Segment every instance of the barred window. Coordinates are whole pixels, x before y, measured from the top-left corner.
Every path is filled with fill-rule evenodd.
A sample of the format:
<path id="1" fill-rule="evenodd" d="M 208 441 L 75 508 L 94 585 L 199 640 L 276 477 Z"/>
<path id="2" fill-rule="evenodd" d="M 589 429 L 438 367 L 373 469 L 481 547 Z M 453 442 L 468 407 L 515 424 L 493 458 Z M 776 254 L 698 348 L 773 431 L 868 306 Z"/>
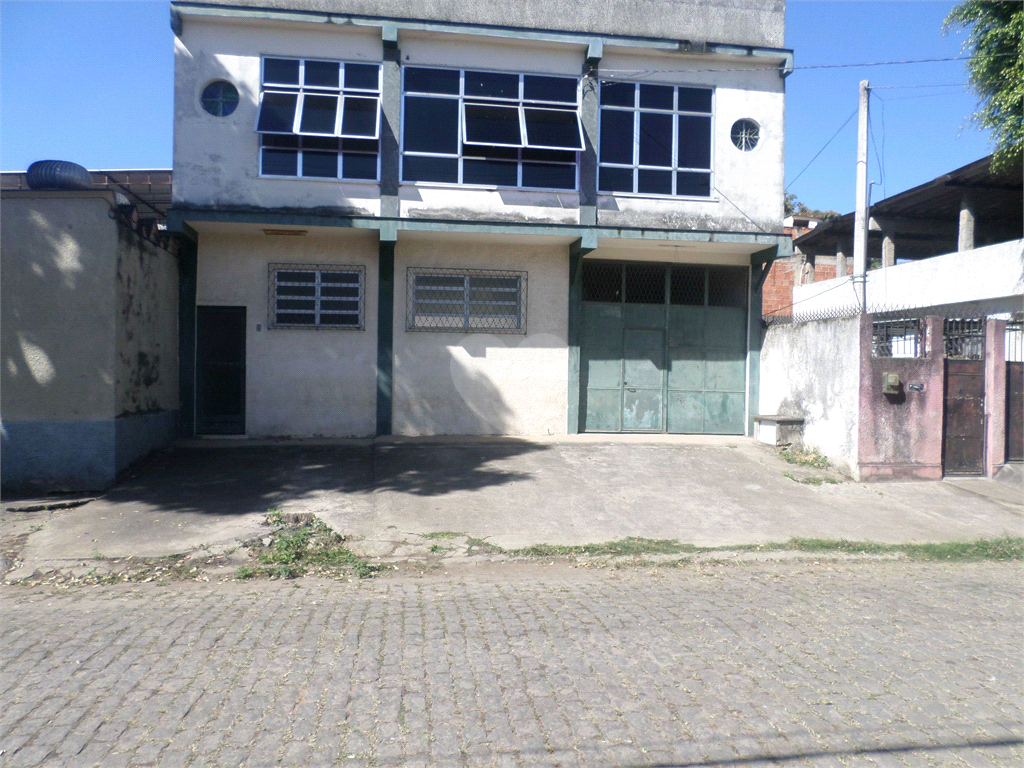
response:
<path id="1" fill-rule="evenodd" d="M 872 322 L 872 356 L 890 358 L 916 358 L 921 356 L 922 349 L 921 336 L 922 331 L 920 319 L 892 319 Z"/>
<path id="2" fill-rule="evenodd" d="M 256 131 L 261 135 L 260 174 L 266 176 L 294 176 L 367 180 L 377 180 L 380 130 L 380 91 L 381 65 L 295 59 L 264 58 L 263 63 L 262 88 Z"/>
<path id="3" fill-rule="evenodd" d="M 269 326 L 275 328 L 333 328 L 358 330 L 363 328 L 363 305 L 364 267 L 354 266 L 271 264 L 270 272 L 272 320 Z"/>
<path id="4" fill-rule="evenodd" d="M 527 273 L 512 271 L 411 268 L 408 272 L 407 297 L 407 330 L 462 332 L 475 331 L 526 334 Z"/>

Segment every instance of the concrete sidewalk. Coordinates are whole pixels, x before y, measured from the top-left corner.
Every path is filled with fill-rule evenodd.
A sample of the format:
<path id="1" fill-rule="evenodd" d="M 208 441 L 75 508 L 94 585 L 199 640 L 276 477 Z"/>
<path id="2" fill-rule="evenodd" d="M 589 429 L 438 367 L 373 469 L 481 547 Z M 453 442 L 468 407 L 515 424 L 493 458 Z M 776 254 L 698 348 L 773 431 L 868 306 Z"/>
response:
<path id="1" fill-rule="evenodd" d="M 20 556 L 28 568 L 34 563 L 122 557 L 156 557 L 213 546 L 221 549 L 266 533 L 263 523 L 267 510 L 315 514 L 354 541 L 354 549 L 367 556 L 403 556 L 430 544 L 416 534 L 450 531 L 483 540 L 506 549 L 538 544 L 584 544 L 637 536 L 710 546 L 780 542 L 793 537 L 865 540 L 892 543 L 962 540 L 1024 533 L 1021 487 L 986 480 L 898 483 L 831 483 L 840 475 L 785 463 L 772 452 L 746 438 L 727 437 L 590 435 L 536 440 L 501 438 L 425 438 L 331 441 L 194 440 L 157 453 L 131 469 L 115 487 L 101 497 L 76 508 L 27 514 L 16 511 L 29 503 L 4 502 L 0 534 L 28 536 Z"/>

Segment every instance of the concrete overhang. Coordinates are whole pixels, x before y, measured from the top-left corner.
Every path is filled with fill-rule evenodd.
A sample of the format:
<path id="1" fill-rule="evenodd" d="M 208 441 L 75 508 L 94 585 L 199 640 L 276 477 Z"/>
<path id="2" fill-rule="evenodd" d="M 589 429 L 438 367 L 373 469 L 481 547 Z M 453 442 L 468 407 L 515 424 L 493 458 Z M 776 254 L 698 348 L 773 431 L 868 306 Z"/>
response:
<path id="1" fill-rule="evenodd" d="M 606 47 L 635 49 L 681 54 L 735 66 L 737 58 L 747 59 L 753 68 L 777 69 L 783 78 L 793 72 L 793 53 L 791 49 L 717 42 L 556 30 L 352 14 L 309 10 L 244 6 L 230 6 L 197 2 L 171 2 L 171 28 L 177 36 L 183 33 L 183 20 L 189 18 L 228 19 L 251 22 L 265 21 L 288 24 L 327 24 L 351 27 L 379 28 L 386 43 L 396 45 L 402 33 L 436 33 L 562 44 L 581 47 L 589 59 Z"/>

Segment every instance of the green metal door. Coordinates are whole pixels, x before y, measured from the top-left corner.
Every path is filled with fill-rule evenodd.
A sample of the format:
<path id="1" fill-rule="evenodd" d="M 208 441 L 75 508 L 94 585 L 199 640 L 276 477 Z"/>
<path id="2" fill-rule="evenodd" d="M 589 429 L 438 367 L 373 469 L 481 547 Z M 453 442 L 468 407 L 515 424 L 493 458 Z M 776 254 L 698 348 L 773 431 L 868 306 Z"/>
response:
<path id="1" fill-rule="evenodd" d="M 711 267 L 688 265 L 642 265 L 584 261 L 581 355 L 581 394 L 585 402 L 584 431 L 744 434 L 746 372 L 746 302 L 749 274 L 747 268 Z"/>

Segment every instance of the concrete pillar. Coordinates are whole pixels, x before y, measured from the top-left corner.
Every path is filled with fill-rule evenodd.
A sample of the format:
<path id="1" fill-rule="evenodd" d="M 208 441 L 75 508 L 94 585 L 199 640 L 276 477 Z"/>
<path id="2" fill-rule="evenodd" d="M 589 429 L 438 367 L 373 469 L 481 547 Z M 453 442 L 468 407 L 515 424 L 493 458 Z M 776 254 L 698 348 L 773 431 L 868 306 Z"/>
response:
<path id="1" fill-rule="evenodd" d="M 882 268 L 895 266 L 895 243 L 894 234 L 890 231 L 883 231 L 882 254 Z"/>
<path id="2" fill-rule="evenodd" d="M 837 241 L 836 254 L 836 277 L 844 277 L 848 274 L 847 259 L 842 247 L 841 243 Z"/>
<path id="3" fill-rule="evenodd" d="M 958 238 L 958 251 L 965 251 L 974 249 L 975 245 L 975 220 L 973 200 L 969 191 L 965 190 L 962 195 L 960 208 Z"/>
<path id="4" fill-rule="evenodd" d="M 985 475 L 992 478 L 995 473 L 1005 462 L 1006 435 L 1006 412 L 1007 382 L 1005 351 L 1006 320 L 991 320 L 986 321 L 985 336 L 985 404 L 986 432 Z"/>

